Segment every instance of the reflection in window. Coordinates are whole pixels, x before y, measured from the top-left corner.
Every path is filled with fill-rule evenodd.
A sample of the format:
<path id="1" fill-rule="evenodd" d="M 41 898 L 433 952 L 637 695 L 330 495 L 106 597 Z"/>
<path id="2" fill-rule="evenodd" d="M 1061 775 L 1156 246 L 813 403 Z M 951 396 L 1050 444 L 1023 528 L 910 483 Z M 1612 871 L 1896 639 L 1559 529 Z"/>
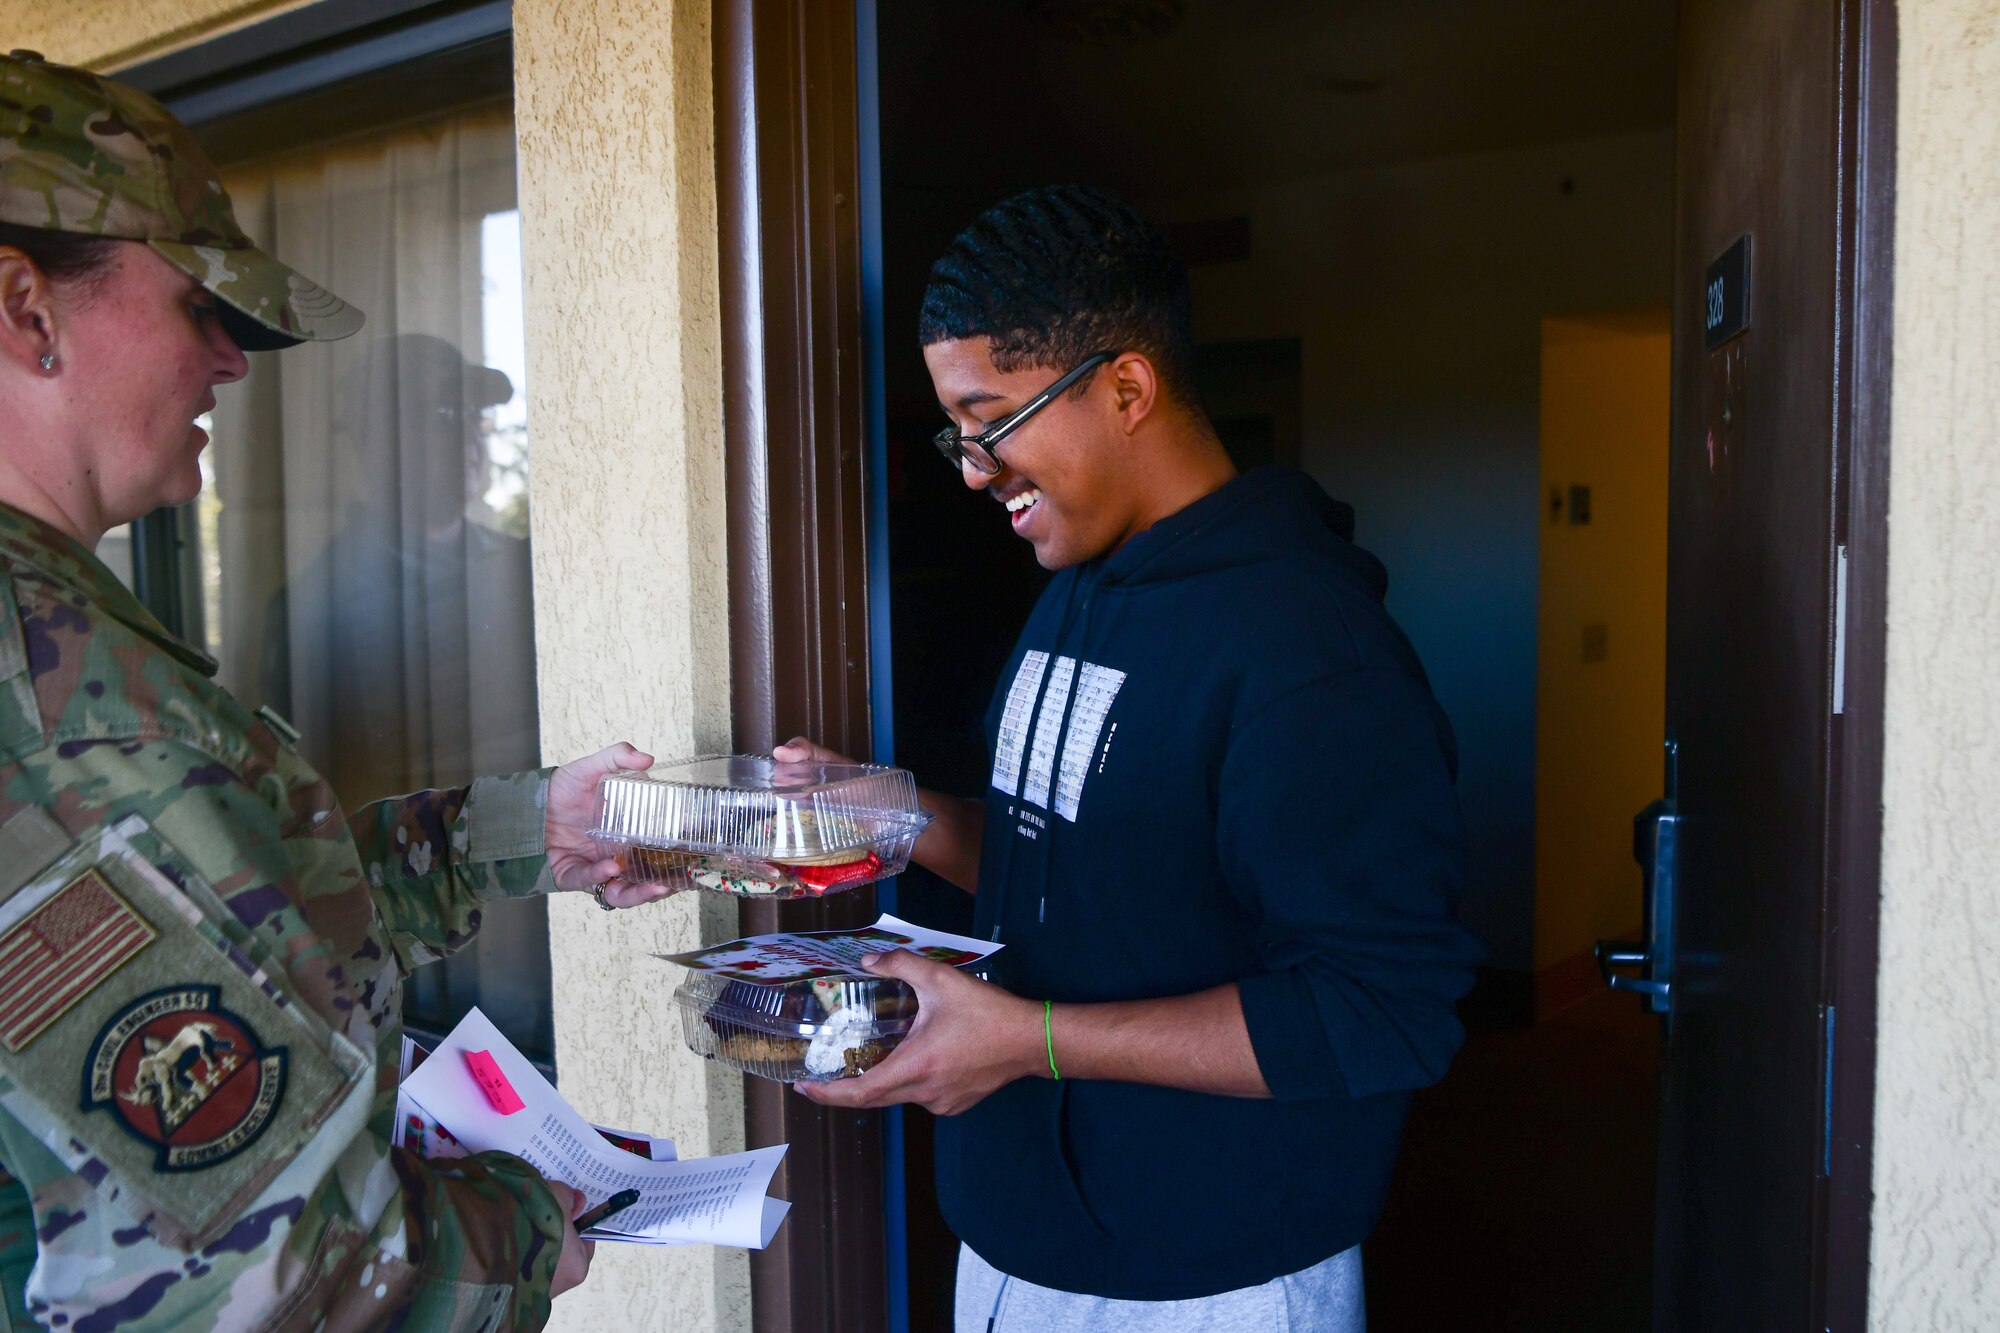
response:
<path id="1" fill-rule="evenodd" d="M 96 554 L 127 589 L 134 589 L 132 524 L 126 523 L 106 532 L 96 549 Z"/>
<path id="2" fill-rule="evenodd" d="M 512 116 L 487 110 L 224 172 L 241 223 L 261 244 L 368 312 L 367 326 L 354 338 L 257 357 L 247 380 L 218 390 L 210 486 L 198 508 L 206 636 L 226 685 L 251 707 L 268 703 L 302 732 L 300 748 L 350 808 L 384 796 L 539 764 L 528 521 L 528 414 Z M 550 1058 L 545 912 L 540 902 L 491 908 L 476 949 L 414 975 L 409 990 L 410 1020 L 420 1028 L 445 1028 L 476 1002 L 531 1056 Z"/>
<path id="3" fill-rule="evenodd" d="M 527 510 L 528 480 L 528 440 L 525 326 L 522 300 L 521 225 L 518 209 L 490 214 L 482 220 L 481 245 L 483 344 L 485 363 L 506 375 L 517 390 L 512 398 L 489 409 L 482 423 L 489 483 L 483 500 L 499 529 L 525 539 L 528 535 Z"/>
<path id="4" fill-rule="evenodd" d="M 202 640 L 210 655 L 220 658 L 222 621 L 221 607 L 222 573 L 219 562 L 221 507 L 215 472 L 215 451 L 213 445 L 199 456 L 203 487 L 192 506 L 195 560 L 199 570 Z M 214 441 L 215 426 L 212 413 L 197 421 Z M 182 625 L 182 632 L 193 638 L 193 626 Z M 181 524 L 184 531 L 188 523 L 184 509 Z M 217 389 L 219 401 L 225 390 Z M 225 675 L 223 683 L 233 685 Z"/>

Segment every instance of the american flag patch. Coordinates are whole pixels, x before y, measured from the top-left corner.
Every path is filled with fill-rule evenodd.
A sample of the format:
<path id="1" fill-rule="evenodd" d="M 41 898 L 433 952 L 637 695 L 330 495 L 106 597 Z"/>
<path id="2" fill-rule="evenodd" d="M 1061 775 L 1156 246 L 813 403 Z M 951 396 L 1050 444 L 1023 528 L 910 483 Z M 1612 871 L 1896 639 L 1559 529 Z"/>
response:
<path id="1" fill-rule="evenodd" d="M 92 869 L 73 881 L 0 937 L 0 1044 L 18 1053 L 105 979 L 157 937 L 154 928 L 122 899 L 98 871 Z"/>

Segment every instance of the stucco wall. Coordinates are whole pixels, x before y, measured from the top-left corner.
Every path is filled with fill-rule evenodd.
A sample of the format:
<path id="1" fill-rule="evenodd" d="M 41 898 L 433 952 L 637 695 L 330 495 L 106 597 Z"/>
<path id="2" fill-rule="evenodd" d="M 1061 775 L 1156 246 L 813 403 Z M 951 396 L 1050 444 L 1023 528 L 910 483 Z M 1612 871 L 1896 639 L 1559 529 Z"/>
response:
<path id="1" fill-rule="evenodd" d="M 1971 1330 L 2000 1328 L 2000 1045 L 2000 899 L 1994 873 L 2000 862 L 2000 699 L 1994 660 L 2000 652 L 2000 99 L 2000 7 L 1991 0 L 1901 0 L 1901 24 L 1884 846 L 1871 1323 L 1877 1329 Z"/>
<path id="2" fill-rule="evenodd" d="M 623 735 L 667 758 L 727 748 L 729 731 L 724 465 L 708 0 L 515 0 L 516 103 L 530 379 L 537 386 L 533 526 L 543 754 L 569 757 Z M 734 936 L 734 904 L 702 894 L 608 916 L 582 897 L 551 904 L 557 1058 L 564 1093 L 601 1121 L 673 1136 L 686 1157 L 740 1149 L 743 1140 L 740 1080 L 685 1050 L 668 997 L 678 972 L 648 955 Z M 554 1329 L 749 1328 L 748 1264 L 740 1250 L 601 1246 L 590 1282 L 556 1304 Z"/>
<path id="3" fill-rule="evenodd" d="M 106 70 L 131 64 L 303 5 L 312 0 L 18 0 L 0 7 L 5 47 L 37 50 L 52 60 Z"/>

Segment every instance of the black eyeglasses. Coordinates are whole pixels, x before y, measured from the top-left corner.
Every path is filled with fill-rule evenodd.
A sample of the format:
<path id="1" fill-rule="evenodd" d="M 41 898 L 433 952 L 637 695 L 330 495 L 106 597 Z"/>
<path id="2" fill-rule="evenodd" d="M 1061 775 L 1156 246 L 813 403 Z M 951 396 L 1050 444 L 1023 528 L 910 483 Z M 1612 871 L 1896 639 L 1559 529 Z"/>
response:
<path id="1" fill-rule="evenodd" d="M 1118 353 L 1114 351 L 1102 351 L 1087 358 L 1029 401 L 976 436 L 963 436 L 955 424 L 946 426 L 934 436 L 934 445 L 955 468 L 968 464 L 983 474 L 994 475 L 1002 469 L 993 451 L 1004 438 L 1097 367 L 1115 359 Z"/>

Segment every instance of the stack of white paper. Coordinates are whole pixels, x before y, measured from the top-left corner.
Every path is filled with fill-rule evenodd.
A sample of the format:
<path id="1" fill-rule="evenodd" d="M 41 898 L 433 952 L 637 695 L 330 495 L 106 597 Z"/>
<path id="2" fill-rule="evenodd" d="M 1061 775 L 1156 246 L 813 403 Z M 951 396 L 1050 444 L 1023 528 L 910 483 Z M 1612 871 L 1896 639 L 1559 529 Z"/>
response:
<path id="1" fill-rule="evenodd" d="M 672 1142 L 605 1130 L 587 1123 L 484 1015 L 475 1008 L 402 1083 L 398 1120 L 398 1142 L 420 1153 L 502 1151 L 522 1158 L 548 1178 L 579 1190 L 593 1209 L 621 1190 L 638 1189 L 640 1201 L 585 1234 L 589 1239 L 655 1244 L 703 1243 L 761 1249 L 769 1243 L 790 1208 L 788 1202 L 767 1197 L 771 1178 L 786 1149 L 784 1145 L 693 1161 L 676 1161 Z M 522 1106 L 503 1115 L 474 1078 L 466 1057 L 475 1051 L 489 1054 Z M 418 1141 L 442 1128 L 449 1135 Z M 609 1141 L 606 1133 L 629 1142 L 621 1146 Z"/>

